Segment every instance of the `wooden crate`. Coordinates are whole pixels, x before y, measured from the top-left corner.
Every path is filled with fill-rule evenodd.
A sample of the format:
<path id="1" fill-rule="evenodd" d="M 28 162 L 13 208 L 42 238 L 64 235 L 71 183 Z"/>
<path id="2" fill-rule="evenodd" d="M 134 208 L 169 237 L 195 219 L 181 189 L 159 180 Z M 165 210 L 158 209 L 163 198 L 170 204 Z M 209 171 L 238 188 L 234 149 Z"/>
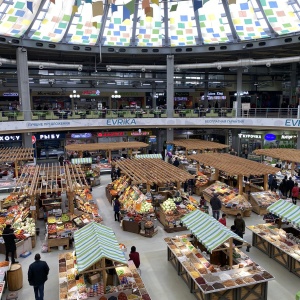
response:
<path id="1" fill-rule="evenodd" d="M 264 215 L 268 213 L 267 208 L 262 207 L 261 208 L 252 196 L 251 194 L 250 197 L 249 201 L 252 206 L 252 211 L 259 215 Z"/>
<path id="2" fill-rule="evenodd" d="M 267 282 L 261 282 L 263 283 L 259 283 L 247 286 L 242 287 L 238 289 L 237 294 L 237 299 L 242 300 L 267 300 Z"/>
<path id="3" fill-rule="evenodd" d="M 269 256 L 271 256 L 271 251 L 272 245 L 266 240 L 262 237 L 258 235 L 255 233 L 253 233 L 253 236 L 252 245 L 260 250 Z"/>
<path id="4" fill-rule="evenodd" d="M 271 258 L 273 259 L 280 264 L 289 270 L 290 270 L 290 256 L 286 253 L 284 252 L 280 249 L 275 246 L 273 246 L 271 252 Z"/>
<path id="5" fill-rule="evenodd" d="M 294 258 L 292 256 L 291 258 L 290 271 L 297 276 L 300 277 L 300 262 Z"/>
<path id="6" fill-rule="evenodd" d="M 228 290 L 220 291 L 209 294 L 210 296 L 209 300 L 218 300 L 222 299 L 231 300 L 235 300 L 235 290 L 237 289 L 226 289 Z"/>
<path id="7" fill-rule="evenodd" d="M 68 250 L 69 248 L 69 238 L 58 238 L 56 239 L 48 239 L 48 252 L 51 252 L 51 249 L 52 247 L 65 246 L 65 249 Z"/>

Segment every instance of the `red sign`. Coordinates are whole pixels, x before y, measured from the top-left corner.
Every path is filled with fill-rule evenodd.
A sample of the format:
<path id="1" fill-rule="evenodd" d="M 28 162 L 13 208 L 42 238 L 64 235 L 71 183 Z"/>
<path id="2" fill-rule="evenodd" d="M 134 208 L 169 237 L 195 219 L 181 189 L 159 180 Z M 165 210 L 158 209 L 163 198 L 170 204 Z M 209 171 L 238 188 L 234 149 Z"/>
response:
<path id="1" fill-rule="evenodd" d="M 100 137 L 120 137 L 125 135 L 125 133 L 123 132 L 101 132 L 103 133 L 98 133 L 97 136 Z"/>
<path id="2" fill-rule="evenodd" d="M 145 132 L 141 131 L 142 132 L 137 131 L 135 132 L 131 132 L 131 136 L 145 136 L 149 135 L 149 132 Z"/>
<path id="3" fill-rule="evenodd" d="M 35 144 L 36 142 L 36 138 L 33 134 L 32 136 L 32 144 Z"/>

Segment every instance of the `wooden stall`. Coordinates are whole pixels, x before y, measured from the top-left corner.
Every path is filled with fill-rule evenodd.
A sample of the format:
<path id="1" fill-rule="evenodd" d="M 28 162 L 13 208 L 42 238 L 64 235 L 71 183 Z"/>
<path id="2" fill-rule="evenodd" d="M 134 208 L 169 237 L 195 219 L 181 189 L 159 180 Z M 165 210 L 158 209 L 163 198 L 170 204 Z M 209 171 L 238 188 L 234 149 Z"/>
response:
<path id="1" fill-rule="evenodd" d="M 291 168 L 291 174 L 294 175 L 295 163 L 296 163 L 300 162 L 300 150 L 298 149 L 297 149 L 276 148 L 272 149 L 258 149 L 253 152 L 257 155 L 262 155 L 270 157 L 281 160 L 282 161 L 287 161 L 292 163 Z"/>
<path id="2" fill-rule="evenodd" d="M 32 148 L 25 148 L 19 147 L 21 148 L 6 148 L 0 149 L 0 164 L 1 162 L 8 163 L 14 163 L 15 172 L 15 176 L 18 177 L 19 173 L 19 171 L 22 167 L 22 166 L 25 162 L 34 161 L 34 149 Z"/>
<path id="3" fill-rule="evenodd" d="M 191 174 L 159 159 L 145 159 L 129 159 L 121 161 L 116 162 L 116 164 L 121 170 L 121 172 L 127 176 L 133 185 L 146 184 L 146 191 L 150 192 L 152 186 L 154 185 L 161 186 L 167 183 L 174 183 L 179 191 L 182 183 L 194 177 Z M 157 217 L 164 226 L 165 230 L 169 230 L 169 225 L 163 220 L 166 220 L 163 210 L 162 211 L 161 206 L 156 214 Z M 182 227 L 182 230 L 186 229 Z"/>
<path id="4" fill-rule="evenodd" d="M 259 299 L 262 300 L 267 300 L 267 291 L 268 281 L 274 279 L 272 275 L 256 264 L 245 254 L 233 245 L 233 240 L 238 240 L 243 243 L 242 239 L 216 220 L 206 214 L 195 210 L 181 219 L 191 231 L 194 237 L 194 241 L 190 235 L 177 236 L 173 238 L 166 238 L 168 254 L 168 259 L 176 269 L 177 273 L 187 285 L 191 293 L 199 300 L 213 300 L 217 299 L 238 300 L 242 299 L 247 300 Z M 211 253 L 209 257 L 207 252 Z"/>
<path id="5" fill-rule="evenodd" d="M 258 175 L 262 175 L 264 178 L 264 189 L 267 190 L 268 178 L 268 174 L 275 174 L 279 169 L 259 163 L 235 156 L 229 154 L 221 153 L 217 154 L 213 153 L 206 153 L 200 154 L 191 155 L 188 157 L 198 162 L 198 166 L 201 163 L 208 166 L 215 167 L 216 178 L 220 170 L 231 176 L 237 175 L 238 177 L 237 181 L 238 187 L 238 194 L 243 196 L 244 192 L 243 176 Z M 226 213 L 231 214 L 237 214 L 236 210 L 227 209 L 224 205 L 222 210 Z M 205 199 L 209 201 L 211 199 Z"/>
<path id="6" fill-rule="evenodd" d="M 148 147 L 149 145 L 145 143 L 141 142 L 115 142 L 113 143 L 103 143 L 81 144 L 74 144 L 65 146 L 66 151 L 70 151 L 75 152 L 76 150 L 79 154 L 79 158 L 80 156 L 81 158 L 84 151 L 93 152 L 97 152 L 101 150 L 107 151 L 107 156 L 110 163 L 112 158 L 111 153 L 114 150 L 128 149 L 137 151 L 139 149 Z"/>

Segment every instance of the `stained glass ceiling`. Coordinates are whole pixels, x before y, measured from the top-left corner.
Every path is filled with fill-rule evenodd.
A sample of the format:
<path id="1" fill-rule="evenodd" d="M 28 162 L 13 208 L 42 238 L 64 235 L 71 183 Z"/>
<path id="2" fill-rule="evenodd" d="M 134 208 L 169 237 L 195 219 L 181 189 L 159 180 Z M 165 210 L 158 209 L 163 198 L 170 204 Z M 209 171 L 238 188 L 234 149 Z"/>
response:
<path id="1" fill-rule="evenodd" d="M 71 44 L 114 46 L 136 46 L 140 47 L 189 46 L 207 44 L 230 43 L 234 42 L 261 39 L 295 33 L 300 31 L 300 0 L 186 0 L 182 1 L 150 0 L 10 0 L 0 0 L 0 35 L 10 37 Z"/>

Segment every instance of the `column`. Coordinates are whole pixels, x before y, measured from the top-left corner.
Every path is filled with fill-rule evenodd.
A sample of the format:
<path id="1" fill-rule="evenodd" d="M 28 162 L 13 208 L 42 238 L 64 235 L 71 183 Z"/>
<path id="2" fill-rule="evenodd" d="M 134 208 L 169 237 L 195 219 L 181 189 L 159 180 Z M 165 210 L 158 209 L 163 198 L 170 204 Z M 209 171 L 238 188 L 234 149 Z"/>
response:
<path id="1" fill-rule="evenodd" d="M 208 108 L 208 96 L 209 80 L 209 74 L 207 70 L 205 72 L 204 90 L 204 108 Z"/>
<path id="2" fill-rule="evenodd" d="M 154 82 L 152 82 L 152 108 L 155 109 L 157 105 L 157 101 L 156 90 L 156 83 Z"/>
<path id="3" fill-rule="evenodd" d="M 32 141 L 32 137 L 33 133 L 31 132 L 26 132 L 25 134 L 24 132 L 22 137 L 23 143 L 23 147 L 28 148 L 32 148 L 33 146 Z"/>
<path id="4" fill-rule="evenodd" d="M 298 107 L 294 105 L 298 105 L 297 92 L 296 94 L 297 80 L 297 63 L 292 63 L 291 66 L 291 80 L 290 95 L 289 108 L 292 104 L 293 106 L 294 107 Z"/>
<path id="5" fill-rule="evenodd" d="M 167 131 L 167 141 L 173 141 L 174 139 L 174 129 L 172 128 L 168 128 Z"/>
<path id="6" fill-rule="evenodd" d="M 300 135 L 298 132 L 297 135 L 297 149 L 300 149 Z"/>
<path id="7" fill-rule="evenodd" d="M 236 117 L 241 117 L 241 109 L 242 107 L 241 102 L 242 84 L 242 80 L 243 68 L 239 67 L 238 66 L 237 73 L 237 91 L 236 89 L 237 94 L 236 98 L 237 102 L 237 108 Z"/>
<path id="8" fill-rule="evenodd" d="M 31 103 L 30 98 L 29 79 L 28 64 L 27 49 L 19 47 L 18 49 L 17 47 L 17 68 L 18 86 L 19 100 L 20 110 L 23 111 L 24 115 L 24 120 L 26 121 L 30 121 L 31 119 Z M 30 135 L 30 139 L 31 141 L 31 137 Z"/>
<path id="9" fill-rule="evenodd" d="M 174 102 L 174 56 L 172 55 L 167 55 L 167 117 L 169 118 L 173 118 Z"/>

